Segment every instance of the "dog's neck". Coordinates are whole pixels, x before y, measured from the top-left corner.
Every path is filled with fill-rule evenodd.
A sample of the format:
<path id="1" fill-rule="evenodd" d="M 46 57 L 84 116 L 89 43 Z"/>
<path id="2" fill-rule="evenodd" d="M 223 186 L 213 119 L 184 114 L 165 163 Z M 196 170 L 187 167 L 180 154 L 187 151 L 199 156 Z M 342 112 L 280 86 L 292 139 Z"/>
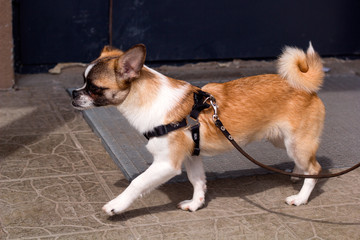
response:
<path id="1" fill-rule="evenodd" d="M 192 95 L 194 88 L 191 84 L 181 81 L 172 79 L 148 67 L 144 66 L 141 72 L 140 78 L 133 81 L 131 85 L 129 93 L 124 102 L 118 106 L 119 110 L 140 133 L 143 133 L 151 130 L 155 127 L 175 121 L 179 121 L 189 113 L 186 112 L 191 110 Z"/>

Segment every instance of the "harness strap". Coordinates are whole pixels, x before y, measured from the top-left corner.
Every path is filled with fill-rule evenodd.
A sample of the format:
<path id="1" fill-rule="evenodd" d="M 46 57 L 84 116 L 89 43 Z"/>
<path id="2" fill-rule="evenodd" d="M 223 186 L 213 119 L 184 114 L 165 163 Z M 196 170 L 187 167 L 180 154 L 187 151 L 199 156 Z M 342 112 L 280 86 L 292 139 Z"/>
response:
<path id="1" fill-rule="evenodd" d="M 199 123 L 191 127 L 191 132 L 192 138 L 195 144 L 192 155 L 194 156 L 198 156 L 200 153 L 200 135 L 199 131 L 200 125 Z"/>
<path id="2" fill-rule="evenodd" d="M 190 113 L 190 117 L 197 121 L 198 118 L 201 111 L 205 109 L 210 107 L 210 106 L 206 101 L 211 95 L 201 90 L 198 90 L 198 91 L 194 93 L 194 104 Z M 200 133 L 199 131 L 200 127 L 200 123 L 198 122 L 190 128 L 191 132 L 192 138 L 195 144 L 194 149 L 192 155 L 197 157 L 200 153 Z"/>
<path id="3" fill-rule="evenodd" d="M 187 121 L 185 117 L 181 122 L 172 123 L 165 125 L 161 125 L 156 127 L 151 131 L 145 132 L 144 135 L 148 140 L 153 137 L 159 137 L 168 134 L 168 133 L 187 126 Z M 211 95 L 201 90 L 196 91 L 198 92 L 194 92 L 194 104 L 190 113 L 190 117 L 197 121 L 199 115 L 201 111 L 205 109 L 211 107 L 206 101 Z M 191 132 L 192 138 L 195 144 L 194 149 L 192 155 L 197 157 L 200 153 L 200 135 L 199 131 L 200 127 L 200 123 L 198 122 L 190 128 Z"/>
<path id="4" fill-rule="evenodd" d="M 185 117 L 182 121 L 173 123 L 170 123 L 166 125 L 161 125 L 156 127 L 151 131 L 145 132 L 144 135 L 148 140 L 153 137 L 157 137 L 165 135 L 173 131 L 187 126 L 187 122 Z"/>
<path id="5" fill-rule="evenodd" d="M 207 93 L 201 90 L 198 90 L 198 91 L 194 93 L 194 104 L 192 109 L 190 113 L 190 117 L 194 118 L 196 121 L 201 111 L 205 109 L 210 107 L 210 105 L 204 101 L 207 98 L 211 96 Z"/>

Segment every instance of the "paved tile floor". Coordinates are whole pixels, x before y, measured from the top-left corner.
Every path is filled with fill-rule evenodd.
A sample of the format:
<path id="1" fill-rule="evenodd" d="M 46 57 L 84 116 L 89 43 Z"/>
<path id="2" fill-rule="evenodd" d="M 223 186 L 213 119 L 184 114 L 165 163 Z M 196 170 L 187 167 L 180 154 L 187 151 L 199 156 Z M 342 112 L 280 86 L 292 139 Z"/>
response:
<path id="1" fill-rule="evenodd" d="M 83 69 L 65 69 L 61 75 L 38 74 L 18 76 L 16 91 L 4 91 L 0 93 L 0 239 L 255 239 L 360 239 L 360 169 L 338 178 L 324 180 L 320 180 L 312 195 L 308 205 L 298 207 L 288 206 L 284 203 L 285 197 L 295 193 L 301 188 L 301 183 L 292 184 L 287 177 L 276 175 L 261 175 L 209 181 L 206 207 L 194 213 L 186 212 L 176 209 L 177 203 L 192 196 L 192 186 L 188 183 L 172 183 L 166 184 L 135 202 L 128 211 L 121 215 L 108 218 L 101 210 L 102 205 L 117 195 L 129 184 L 104 149 L 101 143 L 83 119 L 81 113 L 72 109 L 65 88 L 82 85 L 81 73 Z M 266 62 L 234 62 L 230 64 L 223 63 L 218 64 L 217 75 L 209 74 L 218 79 L 236 78 L 232 75 L 247 75 L 272 71 L 274 64 Z M 334 59 L 326 59 L 339 78 L 349 76 L 359 76 L 360 61 L 342 61 Z M 180 71 L 175 67 L 163 68 L 163 71 L 184 79 L 188 71 Z M 240 64 L 235 73 L 227 69 L 232 64 Z M 193 67 L 193 76 L 203 68 L 201 64 Z"/>

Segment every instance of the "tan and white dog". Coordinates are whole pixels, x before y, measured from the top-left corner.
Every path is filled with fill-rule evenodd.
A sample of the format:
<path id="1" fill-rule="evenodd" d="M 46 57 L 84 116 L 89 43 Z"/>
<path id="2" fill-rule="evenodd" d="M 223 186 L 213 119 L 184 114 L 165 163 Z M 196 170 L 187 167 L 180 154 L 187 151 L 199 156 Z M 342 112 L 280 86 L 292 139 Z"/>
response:
<path id="1" fill-rule="evenodd" d="M 319 174 L 321 167 L 315 157 L 323 127 L 325 108 L 317 93 L 323 81 L 322 61 L 311 45 L 306 53 L 296 48 L 286 47 L 278 60 L 278 74 L 269 74 L 242 78 L 224 83 L 210 83 L 201 88 L 215 97 L 219 110 L 218 115 L 224 125 L 240 145 L 245 145 L 255 140 L 267 139 L 277 147 L 285 148 L 289 157 L 295 161 L 294 173 Z M 186 82 L 170 78 L 144 65 L 146 50 L 145 45 L 139 44 L 124 52 L 111 47 L 104 47 L 101 55 L 86 68 L 84 75 L 85 83 L 83 87 L 73 92 L 73 106 L 78 109 L 85 109 L 98 106 L 115 105 L 118 109 L 139 132 L 144 133 L 152 130 L 157 126 L 181 121 L 189 114 L 194 103 L 193 94 L 200 89 Z M 103 210 L 110 215 L 118 214 L 125 211 L 138 197 L 164 183 L 181 172 L 182 163 L 184 164 L 190 181 L 194 187 L 193 198 L 179 203 L 178 207 L 184 210 L 196 211 L 205 204 L 206 180 L 201 157 L 191 157 L 194 145 L 189 128 L 182 128 L 163 136 L 150 138 L 147 148 L 154 158 L 152 165 L 140 175 L 116 198 L 104 205 Z M 209 108 L 202 111 L 198 119 L 200 123 L 200 143 L 201 155 L 212 155 L 233 148 L 215 125 L 212 119 L 213 110 Z M 305 179 L 303 186 L 298 194 L 286 198 L 286 203 L 293 205 L 306 204 L 316 183 L 316 179 Z"/>

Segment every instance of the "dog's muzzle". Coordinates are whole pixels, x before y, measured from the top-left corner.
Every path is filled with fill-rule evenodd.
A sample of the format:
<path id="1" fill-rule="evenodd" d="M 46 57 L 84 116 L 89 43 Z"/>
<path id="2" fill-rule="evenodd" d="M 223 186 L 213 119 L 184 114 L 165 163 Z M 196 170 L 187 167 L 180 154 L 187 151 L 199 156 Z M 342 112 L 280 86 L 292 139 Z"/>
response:
<path id="1" fill-rule="evenodd" d="M 79 102 L 80 95 L 80 91 L 76 90 L 73 90 L 71 96 L 72 94 L 72 106 L 76 108 L 81 108 L 81 107 L 78 102 Z"/>
<path id="2" fill-rule="evenodd" d="M 91 98 L 85 94 L 83 90 L 74 90 L 72 93 L 72 106 L 77 109 L 81 110 L 93 107 L 93 102 Z"/>

